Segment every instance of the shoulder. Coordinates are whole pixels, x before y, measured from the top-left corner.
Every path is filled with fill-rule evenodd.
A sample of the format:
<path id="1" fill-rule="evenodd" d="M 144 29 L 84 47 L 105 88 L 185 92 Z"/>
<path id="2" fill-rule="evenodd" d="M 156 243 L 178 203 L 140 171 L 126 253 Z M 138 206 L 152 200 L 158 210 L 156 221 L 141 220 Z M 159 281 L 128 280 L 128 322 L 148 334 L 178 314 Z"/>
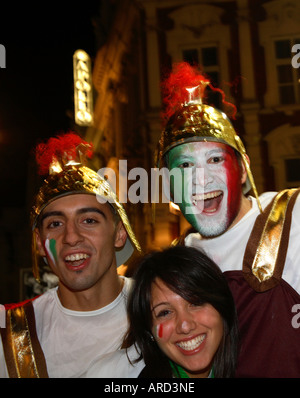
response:
<path id="1" fill-rule="evenodd" d="M 269 204 L 272 200 L 279 192 L 273 191 L 267 191 L 269 192 L 265 192 L 260 195 L 259 198 L 260 201 L 263 209 Z M 255 201 L 257 200 L 251 196 L 252 202 Z"/>
<path id="2" fill-rule="evenodd" d="M 131 346 L 128 350 L 122 349 L 116 351 L 102 356 L 93 361 L 93 362 L 87 371 L 83 376 L 89 378 L 136 378 L 141 372 L 145 365 L 143 360 L 141 360 L 136 363 L 135 362 L 139 355 L 135 347 Z"/>
<path id="3" fill-rule="evenodd" d="M 124 280 L 124 283 L 122 291 L 123 296 L 126 298 L 129 296 L 131 291 L 133 287 L 133 283 L 134 283 L 132 278 L 127 277 L 123 276 L 119 276 Z"/>
<path id="4" fill-rule="evenodd" d="M 293 223 L 297 225 L 298 226 L 300 225 L 298 219 L 299 214 L 300 216 L 300 197 L 299 192 L 300 194 L 300 190 L 299 188 L 296 192 L 297 196 L 294 203 L 293 208 L 293 214 L 294 218 Z M 267 192 L 261 195 L 260 198 L 263 209 L 268 205 L 277 194 L 280 194 L 284 192 L 285 191 L 282 191 L 278 192 Z"/>
<path id="5" fill-rule="evenodd" d="M 46 306 L 48 306 L 55 302 L 56 298 L 55 299 L 56 295 L 57 288 L 52 288 L 50 289 L 41 295 L 36 298 L 33 302 L 33 305 L 35 309 L 40 308 L 40 307 L 43 308 Z"/>
<path id="6" fill-rule="evenodd" d="M 31 299 L 28 299 L 21 302 L 15 303 L 11 303 L 5 304 L 2 306 L 6 309 L 4 310 L 11 310 L 23 307 L 31 304 L 41 296 L 38 296 Z"/>

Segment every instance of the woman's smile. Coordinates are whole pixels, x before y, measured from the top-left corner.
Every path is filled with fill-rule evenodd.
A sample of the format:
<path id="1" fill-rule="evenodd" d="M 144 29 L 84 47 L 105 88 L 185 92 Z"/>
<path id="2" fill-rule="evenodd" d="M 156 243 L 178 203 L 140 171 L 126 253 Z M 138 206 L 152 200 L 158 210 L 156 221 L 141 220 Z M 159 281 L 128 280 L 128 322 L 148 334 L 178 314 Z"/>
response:
<path id="1" fill-rule="evenodd" d="M 183 340 L 177 342 L 176 344 L 184 355 L 192 355 L 199 351 L 200 347 L 202 350 L 206 336 L 206 334 L 205 333 L 198 335 L 198 336 Z"/>
<path id="2" fill-rule="evenodd" d="M 198 375 L 195 377 L 207 377 L 209 373 L 215 355 L 222 339 L 223 333 L 223 321 L 221 316 L 218 312 L 212 305 L 207 303 L 193 304 L 187 301 L 182 297 L 170 289 L 160 279 L 156 279 L 152 285 L 151 294 L 152 299 L 151 302 L 153 326 L 152 332 L 156 337 L 156 342 L 165 355 L 175 363 L 181 366 L 189 374 Z"/>

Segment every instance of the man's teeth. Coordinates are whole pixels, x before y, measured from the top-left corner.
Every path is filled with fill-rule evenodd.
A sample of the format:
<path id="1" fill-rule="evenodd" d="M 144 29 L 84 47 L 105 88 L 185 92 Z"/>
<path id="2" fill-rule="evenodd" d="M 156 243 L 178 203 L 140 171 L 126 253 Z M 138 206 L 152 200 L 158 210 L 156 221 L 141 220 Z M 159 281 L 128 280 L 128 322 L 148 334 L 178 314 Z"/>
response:
<path id="1" fill-rule="evenodd" d="M 85 259 L 89 257 L 90 256 L 84 253 L 75 253 L 77 254 L 73 254 L 65 257 L 65 261 L 77 261 Z"/>
<path id="2" fill-rule="evenodd" d="M 208 199 L 212 199 L 217 197 L 221 195 L 222 193 L 222 191 L 213 191 L 215 192 L 211 192 L 202 194 L 193 194 L 192 197 L 193 198 L 192 201 L 195 206 L 197 203 L 197 201 L 203 201 Z"/>
<path id="3" fill-rule="evenodd" d="M 199 347 L 206 337 L 206 334 L 205 334 L 198 336 L 192 340 L 184 341 L 183 341 L 176 343 L 179 347 L 187 351 L 191 351 Z"/>

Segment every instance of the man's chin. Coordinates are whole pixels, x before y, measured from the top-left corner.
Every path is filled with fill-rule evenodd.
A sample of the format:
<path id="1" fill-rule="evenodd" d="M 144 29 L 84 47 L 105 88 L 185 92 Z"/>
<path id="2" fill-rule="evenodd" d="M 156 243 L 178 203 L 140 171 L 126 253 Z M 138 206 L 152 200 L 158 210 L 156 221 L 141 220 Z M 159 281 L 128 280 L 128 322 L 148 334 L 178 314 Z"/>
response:
<path id="1" fill-rule="evenodd" d="M 192 220 L 188 220 L 193 227 L 200 233 L 201 237 L 209 239 L 218 237 L 219 236 L 223 234 L 228 228 L 227 222 L 226 221 L 210 220 L 208 223 L 206 219 L 203 223 L 203 221 L 198 219 L 194 219 Z"/>

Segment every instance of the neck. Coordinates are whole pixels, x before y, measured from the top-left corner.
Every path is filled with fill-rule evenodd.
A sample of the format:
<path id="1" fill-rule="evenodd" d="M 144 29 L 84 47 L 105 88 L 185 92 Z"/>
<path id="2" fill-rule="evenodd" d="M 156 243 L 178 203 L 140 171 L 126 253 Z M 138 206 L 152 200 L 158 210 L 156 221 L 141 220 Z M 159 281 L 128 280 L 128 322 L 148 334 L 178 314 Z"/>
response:
<path id="1" fill-rule="evenodd" d="M 251 200 L 247 198 L 246 198 L 243 194 L 241 202 L 241 206 L 239 212 L 237 216 L 231 225 L 229 229 L 233 227 L 235 225 L 251 210 L 252 206 Z"/>
<path id="2" fill-rule="evenodd" d="M 63 307 L 75 311 L 92 311 L 100 309 L 106 306 L 116 299 L 122 290 L 124 284 L 124 280 L 117 275 L 115 279 L 110 281 L 109 285 L 109 289 L 102 289 L 97 285 L 93 288 L 88 289 L 84 290 L 80 290 L 76 291 L 69 288 L 61 282 L 59 282 L 57 293 L 60 301 Z"/>
<path id="3" fill-rule="evenodd" d="M 214 378 L 214 373 L 212 368 L 205 369 L 200 372 L 190 372 L 187 370 L 183 369 L 180 365 L 176 364 L 171 360 L 169 360 L 173 375 L 177 378 L 208 378 L 206 377 Z"/>

